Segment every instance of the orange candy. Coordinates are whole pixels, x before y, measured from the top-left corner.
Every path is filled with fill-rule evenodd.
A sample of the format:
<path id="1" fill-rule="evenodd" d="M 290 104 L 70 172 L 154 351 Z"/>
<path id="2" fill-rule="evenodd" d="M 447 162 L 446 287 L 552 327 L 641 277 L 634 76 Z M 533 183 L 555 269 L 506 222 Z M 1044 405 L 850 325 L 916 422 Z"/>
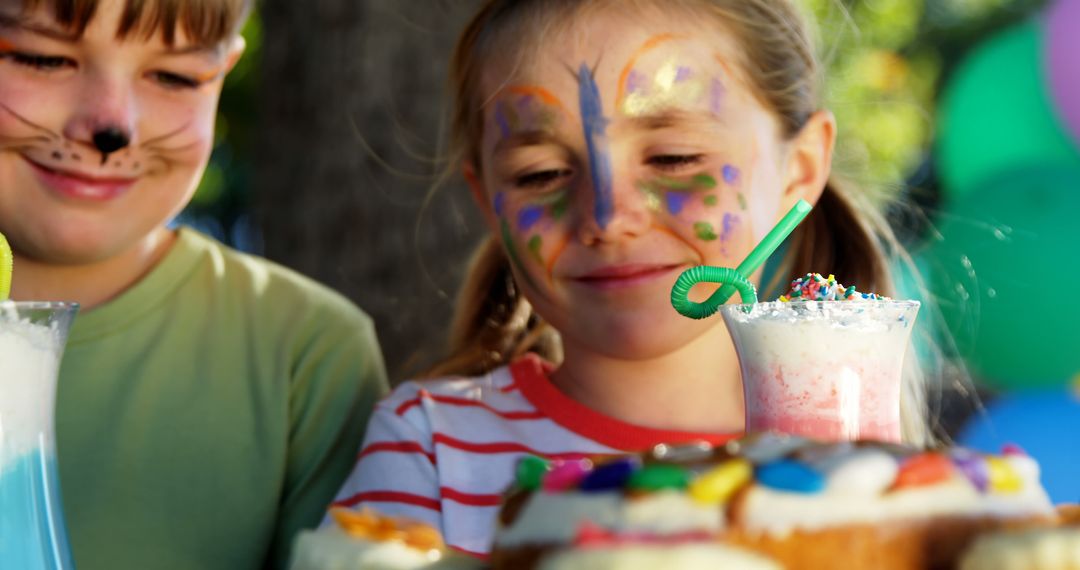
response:
<path id="1" fill-rule="evenodd" d="M 411 547 L 422 550 L 441 549 L 444 545 L 437 530 L 423 523 L 407 519 L 382 516 L 368 509 L 358 511 L 342 508 L 335 508 L 331 510 L 331 515 L 342 529 L 351 536 L 376 541 L 400 541 Z"/>
<path id="2" fill-rule="evenodd" d="M 892 489 L 896 490 L 911 487 L 930 485 L 948 479 L 952 476 L 954 468 L 949 458 L 941 454 L 935 453 L 923 453 L 910 457 L 902 462 Z"/>

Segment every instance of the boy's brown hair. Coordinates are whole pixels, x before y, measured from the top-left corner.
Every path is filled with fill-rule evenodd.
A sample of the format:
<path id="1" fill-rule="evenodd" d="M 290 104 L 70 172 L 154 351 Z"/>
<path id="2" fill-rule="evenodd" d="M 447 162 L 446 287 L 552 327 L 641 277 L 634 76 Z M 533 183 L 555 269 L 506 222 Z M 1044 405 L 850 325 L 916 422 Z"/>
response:
<path id="1" fill-rule="evenodd" d="M 211 46 L 223 42 L 238 33 L 251 9 L 252 0 L 125 0 L 125 6 L 116 32 L 118 38 L 140 37 L 148 39 L 159 33 L 167 45 L 174 45 L 178 28 L 192 44 Z M 43 6 L 50 10 L 56 22 L 78 36 L 83 34 L 97 12 L 101 0 L 23 0 L 23 11 L 31 11 Z"/>

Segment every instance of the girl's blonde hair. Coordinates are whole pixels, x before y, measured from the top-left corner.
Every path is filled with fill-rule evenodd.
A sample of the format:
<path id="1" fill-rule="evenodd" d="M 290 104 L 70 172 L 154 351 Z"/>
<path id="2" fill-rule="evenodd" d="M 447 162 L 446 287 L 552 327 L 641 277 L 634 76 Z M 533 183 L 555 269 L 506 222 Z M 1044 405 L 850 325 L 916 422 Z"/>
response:
<path id="1" fill-rule="evenodd" d="M 180 29 L 192 44 L 197 45 L 213 46 L 238 34 L 252 7 L 252 0 L 126 0 L 116 34 L 118 38 L 136 37 L 149 38 L 159 33 L 167 45 L 175 44 L 176 30 Z M 55 21 L 79 37 L 84 32 L 97 13 L 101 0 L 23 0 L 23 11 L 30 11 L 44 5 L 51 11 Z"/>
<path id="2" fill-rule="evenodd" d="M 451 169 L 467 161 L 480 170 L 479 148 L 486 95 L 479 91 L 484 70 L 497 58 L 518 57 L 518 64 L 547 34 L 583 11 L 617 5 L 624 12 L 629 9 L 660 8 L 669 13 L 678 10 L 694 16 L 708 15 L 735 37 L 742 50 L 741 69 L 756 96 L 778 119 L 784 138 L 793 138 L 820 107 L 822 75 L 809 30 L 799 12 L 789 0 L 489 0 L 466 27 L 452 56 L 449 78 L 454 96 L 451 119 Z M 558 337 L 534 312 L 514 282 L 509 263 L 496 237 L 492 236 L 477 250 L 461 292 L 451 333 L 449 357 L 431 371 L 431 375 L 484 373 L 526 352 L 536 352 L 553 361 L 560 360 Z M 885 219 L 866 194 L 853 192 L 833 178 L 827 185 L 815 208 L 792 235 L 777 278 L 793 279 L 811 272 L 829 272 L 842 282 L 887 295 L 895 293 L 889 265 L 890 255 L 906 255 Z M 906 439 L 915 443 L 926 443 L 924 384 L 915 366 L 911 378 L 906 378 L 902 409 Z"/>

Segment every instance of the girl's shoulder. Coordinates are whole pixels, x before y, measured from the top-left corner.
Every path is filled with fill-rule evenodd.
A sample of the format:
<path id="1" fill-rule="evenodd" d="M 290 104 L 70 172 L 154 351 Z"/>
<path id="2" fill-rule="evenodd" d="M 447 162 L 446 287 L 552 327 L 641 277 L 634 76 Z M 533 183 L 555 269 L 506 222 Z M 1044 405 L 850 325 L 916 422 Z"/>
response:
<path id="1" fill-rule="evenodd" d="M 392 391 L 378 406 L 385 408 L 393 408 L 398 415 L 403 415 L 406 411 L 423 403 L 427 405 L 459 405 L 472 406 L 503 402 L 521 397 L 517 393 L 512 364 L 497 368 L 485 374 L 474 376 L 451 376 L 429 379 L 408 380 L 395 387 Z"/>

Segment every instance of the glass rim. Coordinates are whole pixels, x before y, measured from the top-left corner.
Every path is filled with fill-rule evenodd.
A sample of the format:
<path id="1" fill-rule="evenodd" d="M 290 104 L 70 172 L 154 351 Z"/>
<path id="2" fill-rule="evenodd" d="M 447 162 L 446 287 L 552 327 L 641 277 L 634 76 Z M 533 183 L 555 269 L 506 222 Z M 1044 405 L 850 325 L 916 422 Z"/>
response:
<path id="1" fill-rule="evenodd" d="M 722 310 L 731 310 L 735 308 L 744 308 L 761 307 L 765 308 L 780 307 L 790 307 L 797 304 L 807 305 L 811 308 L 827 307 L 845 307 L 866 309 L 876 306 L 886 308 L 908 308 L 921 307 L 921 300 L 903 300 L 893 299 L 885 300 L 877 299 L 871 300 L 808 300 L 786 301 L 771 301 L 752 303 L 724 304 L 719 308 Z"/>
<path id="2" fill-rule="evenodd" d="M 36 310 L 58 310 L 77 309 L 81 306 L 78 302 L 60 301 L 14 301 L 10 300 L 0 300 L 0 308 L 11 306 L 17 309 Z"/>

